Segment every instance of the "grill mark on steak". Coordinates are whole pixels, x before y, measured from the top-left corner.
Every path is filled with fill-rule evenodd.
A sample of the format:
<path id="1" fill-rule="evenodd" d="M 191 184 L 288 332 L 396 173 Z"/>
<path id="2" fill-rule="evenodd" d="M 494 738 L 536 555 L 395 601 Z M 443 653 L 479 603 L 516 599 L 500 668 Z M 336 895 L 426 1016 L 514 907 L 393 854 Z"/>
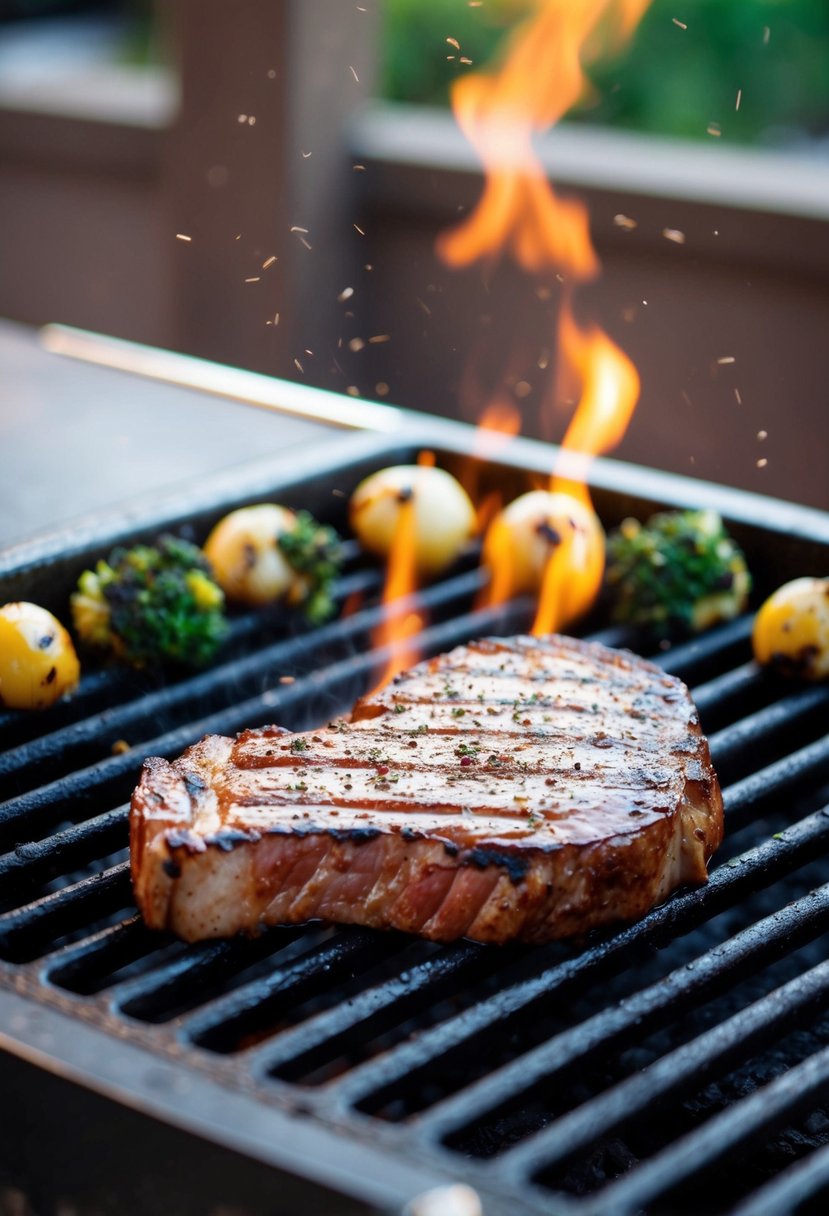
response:
<path id="1" fill-rule="evenodd" d="M 419 665 L 376 695 L 358 700 L 350 719 L 295 736 L 277 727 L 242 732 L 235 740 L 208 736 L 172 765 L 158 758 L 147 761 L 131 809 L 131 861 L 136 898 L 148 925 L 170 928 L 190 940 L 315 918 L 402 929 L 442 941 L 465 935 L 484 941 L 543 941 L 641 915 L 679 884 L 706 880 L 706 862 L 722 838 L 722 798 L 693 704 L 683 684 L 642 659 L 595 644 L 555 637 L 481 640 Z"/>

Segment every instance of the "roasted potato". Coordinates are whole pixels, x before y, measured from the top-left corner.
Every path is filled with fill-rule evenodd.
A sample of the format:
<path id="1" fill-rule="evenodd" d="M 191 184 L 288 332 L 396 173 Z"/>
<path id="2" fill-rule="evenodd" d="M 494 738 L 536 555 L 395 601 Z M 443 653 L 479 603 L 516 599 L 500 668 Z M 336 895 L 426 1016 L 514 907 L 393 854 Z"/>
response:
<path id="1" fill-rule="evenodd" d="M 70 634 L 51 612 L 35 604 L 23 601 L 5 604 L 0 610 L 0 706 L 16 709 L 42 709 L 50 706 L 77 687 L 80 676 L 80 665 Z"/>
<path id="2" fill-rule="evenodd" d="M 753 629 L 752 641 L 755 658 L 760 664 L 772 667 L 785 675 L 816 681 L 829 678 L 829 579 L 803 577 L 784 584 L 768 598 L 757 613 Z"/>

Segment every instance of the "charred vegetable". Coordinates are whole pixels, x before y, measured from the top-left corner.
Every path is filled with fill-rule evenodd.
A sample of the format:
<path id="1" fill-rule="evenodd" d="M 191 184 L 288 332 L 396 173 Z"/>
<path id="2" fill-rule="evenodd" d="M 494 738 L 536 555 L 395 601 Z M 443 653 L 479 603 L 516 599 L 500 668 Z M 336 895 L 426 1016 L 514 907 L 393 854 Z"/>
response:
<path id="1" fill-rule="evenodd" d="M 496 517 L 486 535 L 483 552 L 483 562 L 490 570 L 495 584 L 506 597 L 526 592 L 535 593 L 541 589 L 551 558 L 557 554 L 561 555 L 564 573 L 559 593 L 559 627 L 567 625 L 588 611 L 600 590 L 605 559 L 605 538 L 601 524 L 592 509 L 567 493 L 538 490 L 526 493 L 513 501 Z"/>
<path id="2" fill-rule="evenodd" d="M 213 579 L 207 559 L 195 545 L 171 536 L 162 536 L 156 545 L 114 549 L 107 559 L 98 562 L 94 570 L 83 571 L 71 600 L 73 623 L 79 639 L 88 645 L 104 649 L 138 667 L 168 662 L 197 667 L 211 660 L 227 634 L 227 623 L 224 614 L 224 594 Z"/>
<path id="3" fill-rule="evenodd" d="M 16 709 L 44 709 L 74 690 L 79 682 L 80 666 L 71 637 L 61 623 L 46 609 L 28 602 L 13 602 L 0 607 L 0 706 Z"/>
<path id="4" fill-rule="evenodd" d="M 406 504 L 412 503 L 415 564 L 419 574 L 424 577 L 434 577 L 454 563 L 477 529 L 475 511 L 467 493 L 452 475 L 437 467 L 407 465 L 386 468 L 366 478 L 355 490 L 350 502 L 350 523 L 364 549 L 386 558 L 391 551 L 401 514 Z"/>
<path id="5" fill-rule="evenodd" d="M 751 582 L 744 556 L 726 532 L 719 514 L 712 511 L 669 511 L 654 515 L 645 525 L 629 518 L 608 537 L 607 582 L 615 600 L 613 615 L 618 622 L 645 626 L 658 635 L 684 631 L 699 632 L 723 620 L 731 619 L 745 609 Z"/>
<path id="6" fill-rule="evenodd" d="M 814 680 L 829 679 L 829 579 L 803 577 L 792 581 L 779 588 L 761 607 L 755 620 L 752 639 L 755 658 L 761 664 L 771 666 L 785 675 Z"/>
<path id="7" fill-rule="evenodd" d="M 341 543 L 335 530 L 319 523 L 306 511 L 295 512 L 278 504 L 258 504 L 231 512 L 216 525 L 205 543 L 204 550 L 218 581 L 229 599 L 255 607 L 281 600 L 299 606 L 311 623 L 318 623 L 333 615 L 332 587 L 342 565 Z"/>

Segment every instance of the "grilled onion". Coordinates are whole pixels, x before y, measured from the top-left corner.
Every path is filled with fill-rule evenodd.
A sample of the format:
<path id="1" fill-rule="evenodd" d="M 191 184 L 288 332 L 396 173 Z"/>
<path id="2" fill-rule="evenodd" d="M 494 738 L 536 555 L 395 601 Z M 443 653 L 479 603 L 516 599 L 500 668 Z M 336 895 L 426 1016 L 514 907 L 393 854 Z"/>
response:
<path id="1" fill-rule="evenodd" d="M 409 501 L 413 502 L 415 561 L 418 574 L 428 577 L 437 575 L 455 561 L 476 530 L 476 518 L 474 508 L 466 492 L 452 475 L 438 467 L 414 466 L 391 466 L 370 476 L 357 487 L 350 501 L 350 523 L 364 549 L 385 558 L 391 550 L 402 508 Z"/>
<path id="2" fill-rule="evenodd" d="M 605 538 L 601 524 L 593 510 L 567 493 L 540 491 L 528 492 L 514 500 L 494 520 L 485 538 L 483 558 L 494 578 L 502 587 L 506 595 L 537 592 L 541 588 L 550 558 L 562 546 L 568 546 L 566 569 L 559 592 L 559 623 L 563 625 L 578 618 L 591 607 L 600 588 L 604 568 Z"/>
<path id="3" fill-rule="evenodd" d="M 233 511 L 222 519 L 213 529 L 203 547 L 216 579 L 230 600 L 254 606 L 270 603 L 286 596 L 295 582 L 296 574 L 277 544 L 277 538 L 294 528 L 296 517 L 293 511 L 275 504 L 258 504 Z"/>

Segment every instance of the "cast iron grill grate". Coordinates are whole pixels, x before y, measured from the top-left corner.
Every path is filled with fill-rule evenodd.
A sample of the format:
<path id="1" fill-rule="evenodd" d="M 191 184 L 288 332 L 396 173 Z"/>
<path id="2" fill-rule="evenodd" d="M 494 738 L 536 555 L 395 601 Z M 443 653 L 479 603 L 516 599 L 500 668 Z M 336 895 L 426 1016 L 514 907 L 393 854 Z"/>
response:
<path id="1" fill-rule="evenodd" d="M 126 802 L 145 754 L 175 755 L 200 736 L 274 721 L 297 730 L 313 726 L 349 707 L 383 661 L 369 642 L 378 617 L 378 576 L 352 553 L 338 593 L 349 615 L 311 633 L 252 616 L 238 619 L 226 659 L 206 673 L 160 687 L 128 675 L 97 674 L 41 736 L 44 720 L 0 719 L 8 748 L 0 757 L 0 984 L 98 1027 L 112 1052 L 125 1040 L 290 1111 L 300 1111 L 360 1142 L 375 1137 L 391 1163 L 404 1158 L 465 1179 L 478 1188 L 489 1212 L 778 1212 L 807 1210 L 829 1186 L 829 964 L 823 959 L 829 922 L 829 689 L 778 684 L 750 663 L 750 620 L 746 617 L 654 657 L 690 684 L 725 788 L 728 836 L 705 889 L 681 892 L 636 924 L 579 943 L 497 949 L 466 942 L 443 946 L 355 928 L 273 928 L 254 941 L 218 941 L 189 946 L 145 929 L 132 907 L 128 870 Z M 494 612 L 474 609 L 482 577 L 471 563 L 425 592 L 424 653 L 437 653 L 472 637 L 527 628 L 530 605 L 516 602 Z M 634 641 L 618 629 L 595 635 L 614 645 Z"/>

